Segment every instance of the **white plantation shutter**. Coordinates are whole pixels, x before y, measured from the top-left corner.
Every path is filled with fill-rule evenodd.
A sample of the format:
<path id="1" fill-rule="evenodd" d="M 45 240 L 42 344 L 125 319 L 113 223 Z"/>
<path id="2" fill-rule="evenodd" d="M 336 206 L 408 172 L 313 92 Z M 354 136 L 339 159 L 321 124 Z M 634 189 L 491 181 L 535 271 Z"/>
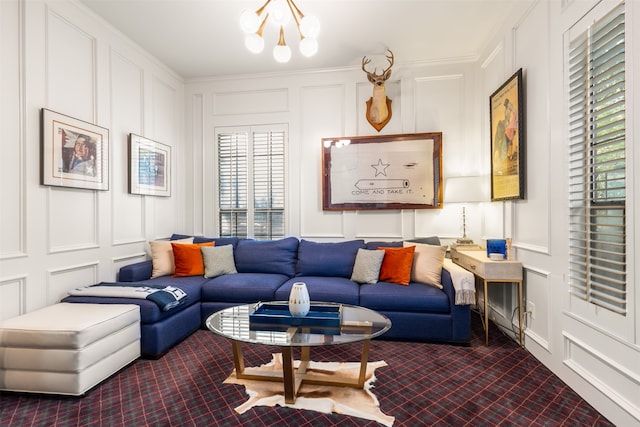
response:
<path id="1" fill-rule="evenodd" d="M 569 194 L 570 260 L 569 284 L 571 293 L 591 303 L 623 315 L 627 313 L 626 262 L 626 187 L 625 164 L 626 155 L 625 98 L 625 27 L 624 2 L 601 19 L 592 24 L 587 30 L 571 40 L 569 46 Z"/>
<path id="2" fill-rule="evenodd" d="M 284 131 L 257 131 L 253 133 L 254 207 L 254 238 L 271 239 L 275 237 L 284 237 L 284 216 L 285 162 L 285 135 Z"/>
<path id="3" fill-rule="evenodd" d="M 218 183 L 219 195 L 218 200 L 220 237 L 254 237 L 258 239 L 270 239 L 284 237 L 285 181 L 285 145 L 286 133 L 282 126 L 235 129 L 221 129 L 216 131 L 218 163 Z"/>

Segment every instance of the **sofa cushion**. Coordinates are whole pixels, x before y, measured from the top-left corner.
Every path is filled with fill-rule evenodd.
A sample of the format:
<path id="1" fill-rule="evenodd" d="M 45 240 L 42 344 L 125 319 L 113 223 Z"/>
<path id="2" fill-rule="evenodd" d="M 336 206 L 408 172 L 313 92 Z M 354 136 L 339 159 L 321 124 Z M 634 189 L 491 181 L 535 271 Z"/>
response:
<path id="1" fill-rule="evenodd" d="M 193 238 L 193 243 L 199 243 L 214 242 L 215 245 L 219 246 L 231 244 L 235 248 L 239 240 L 237 237 L 227 237 L 217 238 L 201 236 L 193 236 L 173 233 L 170 239 L 171 240 L 183 239 L 188 238 Z"/>
<path id="2" fill-rule="evenodd" d="M 226 302 L 235 303 L 251 303 L 261 301 L 271 301 L 276 299 L 275 292 L 283 283 L 289 279 L 288 275 L 278 274 L 254 273 L 240 273 L 236 274 L 222 275 L 212 279 L 207 280 L 202 286 L 202 301 Z"/>
<path id="3" fill-rule="evenodd" d="M 419 282 L 432 285 L 442 289 L 441 280 L 442 269 L 446 252 L 446 247 L 424 244 L 408 242 L 404 242 L 404 247 L 415 246 L 415 251 L 411 276 L 411 281 Z"/>
<path id="4" fill-rule="evenodd" d="M 290 237 L 278 240 L 264 240 L 240 239 L 234 253 L 236 269 L 240 273 L 259 273 L 282 274 L 293 277 L 295 273 L 296 256 L 299 242 L 297 238 Z"/>
<path id="5" fill-rule="evenodd" d="M 298 251 L 298 259 L 296 268 L 297 276 L 324 276 L 350 278 L 352 273 L 358 249 L 365 248 L 364 240 L 356 240 L 334 243 L 322 243 L 309 241 L 302 239 L 300 243 Z"/>
<path id="6" fill-rule="evenodd" d="M 200 248 L 202 254 L 204 265 L 204 278 L 212 278 L 226 274 L 236 274 L 237 270 L 235 264 L 233 253 L 233 246 L 229 244 L 221 246 L 205 247 Z"/>
<path id="7" fill-rule="evenodd" d="M 305 282 L 309 295 L 312 302 L 333 302 L 350 304 L 355 305 L 359 305 L 359 291 L 360 285 L 346 278 L 337 277 L 315 276 L 298 276 L 289 280 L 276 290 L 275 295 L 275 299 L 281 301 L 288 301 L 293 284 L 299 282 Z"/>
<path id="8" fill-rule="evenodd" d="M 376 250 L 380 247 L 403 247 L 403 242 L 401 241 L 390 241 L 392 242 L 384 241 L 371 241 L 366 243 L 366 249 L 372 250 Z"/>
<path id="9" fill-rule="evenodd" d="M 408 240 L 406 241 L 408 242 L 419 243 L 433 245 L 437 246 L 441 246 L 441 244 L 440 240 L 438 236 L 431 236 L 427 237 L 419 238 Z"/>
<path id="10" fill-rule="evenodd" d="M 383 250 L 370 250 L 359 248 L 357 254 L 351 277 L 351 280 L 358 283 L 373 284 L 377 283 L 378 281 L 380 270 L 385 253 Z"/>
<path id="11" fill-rule="evenodd" d="M 194 239 L 192 237 L 170 241 L 157 241 L 149 242 L 150 252 L 152 260 L 152 271 L 151 278 L 159 277 L 173 274 L 175 269 L 174 257 L 172 247 L 172 243 L 191 244 Z"/>
<path id="12" fill-rule="evenodd" d="M 206 242 L 208 243 L 192 244 L 181 244 L 171 243 L 174 256 L 175 268 L 173 277 L 192 276 L 202 276 L 204 273 L 204 266 L 202 254 L 200 250 L 201 246 L 213 246 L 214 242 Z"/>
<path id="13" fill-rule="evenodd" d="M 379 281 L 381 281 L 397 283 L 403 285 L 408 285 L 411 279 L 411 275 L 415 246 L 411 246 L 404 248 L 385 248 L 381 247 L 380 249 L 384 250 L 385 254 L 380 271 Z"/>
<path id="14" fill-rule="evenodd" d="M 391 312 L 395 311 L 406 312 L 445 313 L 449 313 L 450 309 L 450 305 L 449 300 L 445 292 L 435 287 L 417 282 L 412 282 L 407 286 L 398 286 L 397 284 L 388 282 L 380 282 L 371 286 L 360 286 L 360 305 L 372 309 L 387 312 Z M 428 327 L 428 325 L 422 325 L 421 326 Z"/>

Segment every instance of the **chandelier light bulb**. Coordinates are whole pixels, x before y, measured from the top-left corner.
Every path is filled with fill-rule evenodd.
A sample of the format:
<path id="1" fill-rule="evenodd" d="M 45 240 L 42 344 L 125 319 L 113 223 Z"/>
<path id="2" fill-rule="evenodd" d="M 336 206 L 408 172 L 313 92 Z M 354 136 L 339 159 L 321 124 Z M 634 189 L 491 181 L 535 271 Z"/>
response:
<path id="1" fill-rule="evenodd" d="M 256 33 L 251 34 L 247 34 L 245 37 L 245 45 L 247 49 L 251 52 L 255 54 L 261 53 L 264 49 L 264 39 Z"/>
<path id="2" fill-rule="evenodd" d="M 291 57 L 291 49 L 286 45 L 276 45 L 273 50 L 273 55 L 275 60 L 280 63 L 288 63 Z"/>
<path id="3" fill-rule="evenodd" d="M 246 9 L 241 15 L 240 18 L 240 25 L 243 31 L 247 34 L 255 33 L 258 29 L 260 25 L 260 19 L 257 13 L 251 10 Z"/>
<path id="4" fill-rule="evenodd" d="M 299 28 L 301 33 L 303 37 L 308 38 L 306 37 L 316 39 L 320 31 L 320 23 L 318 19 L 314 16 L 305 16 L 301 19 Z"/>
<path id="5" fill-rule="evenodd" d="M 288 6 L 287 0 L 273 0 L 270 6 L 270 15 L 276 25 L 281 26 L 286 26 L 289 22 L 291 18 L 291 13 Z"/>
<path id="6" fill-rule="evenodd" d="M 304 37 L 300 42 L 299 48 L 302 55 L 306 57 L 310 57 L 316 54 L 318 50 L 318 43 L 316 39 Z"/>

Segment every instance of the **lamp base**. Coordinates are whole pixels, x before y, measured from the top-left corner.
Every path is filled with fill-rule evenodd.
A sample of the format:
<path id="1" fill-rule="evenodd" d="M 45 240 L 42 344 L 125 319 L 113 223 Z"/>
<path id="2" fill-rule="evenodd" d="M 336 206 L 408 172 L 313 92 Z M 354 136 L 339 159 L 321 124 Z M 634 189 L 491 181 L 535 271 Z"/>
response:
<path id="1" fill-rule="evenodd" d="M 464 237 L 456 239 L 456 244 L 459 245 L 472 245 L 474 244 L 473 240 L 465 237 Z"/>

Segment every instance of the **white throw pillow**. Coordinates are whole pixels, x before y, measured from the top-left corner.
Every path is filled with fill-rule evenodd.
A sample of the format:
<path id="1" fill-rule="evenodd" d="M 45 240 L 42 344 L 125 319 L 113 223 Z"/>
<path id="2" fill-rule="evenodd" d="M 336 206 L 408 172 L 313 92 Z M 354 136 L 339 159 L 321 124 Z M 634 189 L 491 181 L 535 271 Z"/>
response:
<path id="1" fill-rule="evenodd" d="M 151 278 L 154 278 L 173 274 L 175 269 L 175 264 L 173 252 L 171 244 L 173 243 L 182 244 L 189 244 L 193 243 L 193 237 L 169 241 L 157 241 L 149 242 L 150 252 L 152 260 L 152 273 Z"/>
<path id="2" fill-rule="evenodd" d="M 368 250 L 359 248 L 357 253 L 351 278 L 352 281 L 359 283 L 374 284 L 378 282 L 379 275 L 385 252 L 381 250 Z"/>
<path id="3" fill-rule="evenodd" d="M 212 278 L 227 274 L 236 274 L 237 270 L 235 264 L 232 245 L 224 245 L 220 246 L 200 247 L 204 263 L 204 278 Z"/>
<path id="4" fill-rule="evenodd" d="M 412 281 L 428 284 L 442 289 L 441 280 L 441 274 L 446 252 L 446 246 L 440 246 L 408 242 L 404 241 L 403 244 L 404 247 L 415 246 L 414 259 L 411 276 Z"/>

